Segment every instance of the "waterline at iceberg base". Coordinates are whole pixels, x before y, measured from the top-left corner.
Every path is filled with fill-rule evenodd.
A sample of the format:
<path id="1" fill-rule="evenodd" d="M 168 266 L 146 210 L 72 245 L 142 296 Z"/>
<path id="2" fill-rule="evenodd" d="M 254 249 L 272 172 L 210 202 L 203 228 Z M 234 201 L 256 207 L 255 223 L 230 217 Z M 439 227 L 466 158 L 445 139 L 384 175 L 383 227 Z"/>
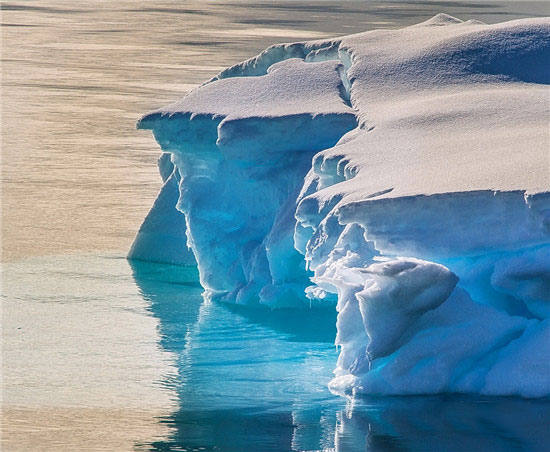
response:
<path id="1" fill-rule="evenodd" d="M 387 395 L 455 393 L 550 397 L 550 255 L 549 100 L 550 20 L 530 19 L 487 25 L 440 14 L 424 23 L 398 30 L 378 30 L 336 39 L 272 46 L 260 55 L 224 71 L 176 103 L 144 116 L 137 127 L 152 130 L 164 153 L 159 160 L 163 186 L 130 251 L 129 258 L 187 265 L 196 263 L 207 299 L 254 307 L 263 306 L 292 313 L 333 307 L 338 311 L 336 343 L 341 349 L 331 387 L 334 391 Z"/>

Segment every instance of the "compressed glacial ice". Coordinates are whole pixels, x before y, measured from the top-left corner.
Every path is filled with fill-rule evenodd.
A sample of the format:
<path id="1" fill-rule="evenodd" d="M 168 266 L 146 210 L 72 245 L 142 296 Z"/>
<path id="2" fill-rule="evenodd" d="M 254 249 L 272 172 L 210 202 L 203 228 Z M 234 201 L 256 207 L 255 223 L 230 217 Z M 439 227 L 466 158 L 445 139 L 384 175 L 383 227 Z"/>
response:
<path id="1" fill-rule="evenodd" d="M 398 30 L 377 30 L 330 40 L 278 45 L 247 61 L 227 69 L 174 104 L 143 116 L 137 127 L 152 130 L 164 153 L 159 163 L 164 184 L 131 249 L 131 258 L 197 265 L 207 298 L 245 305 L 265 305 L 271 308 L 333 306 L 338 310 L 336 343 L 341 350 L 331 387 L 335 391 L 377 394 L 420 394 L 452 392 L 533 397 L 550 396 L 550 138 L 549 134 L 550 28 L 549 19 L 525 19 L 490 25 L 440 14 L 426 22 Z"/>
<path id="2" fill-rule="evenodd" d="M 171 161 L 170 154 L 164 152 L 158 160 L 159 171 L 163 181 L 163 185 L 150 211 L 144 220 L 139 230 L 128 254 L 128 258 L 133 259 L 173 264 L 194 265 L 196 260 L 187 245 L 186 234 L 186 223 L 185 216 L 175 208 L 179 197 L 179 175 Z"/>

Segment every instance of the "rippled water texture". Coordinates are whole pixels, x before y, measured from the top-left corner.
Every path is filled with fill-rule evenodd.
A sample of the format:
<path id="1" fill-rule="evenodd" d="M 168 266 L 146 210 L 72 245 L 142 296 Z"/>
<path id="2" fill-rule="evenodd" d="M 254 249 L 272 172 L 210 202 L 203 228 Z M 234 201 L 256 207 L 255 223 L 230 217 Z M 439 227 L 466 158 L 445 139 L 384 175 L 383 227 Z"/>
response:
<path id="1" fill-rule="evenodd" d="M 203 302 L 195 268 L 126 262 L 125 254 L 161 183 L 155 165 L 159 149 L 148 132 L 134 131 L 134 122 L 141 114 L 175 100 L 222 68 L 254 55 L 272 43 L 346 34 L 381 27 L 395 27 L 419 22 L 441 12 L 490 22 L 548 14 L 547 2 L 286 2 L 110 1 L 4 1 L 2 5 L 2 139 L 3 261 L 3 451 L 115 451 L 138 450 L 170 451 L 193 450 L 244 451 L 330 450 L 347 451 L 545 451 L 550 441 L 547 430 L 549 401 L 508 398 L 474 398 L 454 396 L 345 399 L 326 390 L 336 360 L 334 312 L 256 311 Z"/>
<path id="2" fill-rule="evenodd" d="M 2 3 L 2 70 L 3 256 L 4 260 L 28 256 L 90 250 L 126 252 L 141 221 L 153 201 L 160 184 L 155 165 L 157 146 L 148 132 L 134 130 L 135 121 L 144 113 L 178 99 L 193 87 L 216 74 L 220 69 L 254 55 L 270 44 L 346 34 L 382 27 L 395 27 L 419 22 L 441 12 L 492 22 L 548 13 L 547 2 L 391 2 L 245 2 L 163 0 L 154 2 L 134 0 L 58 0 L 8 1 Z"/>

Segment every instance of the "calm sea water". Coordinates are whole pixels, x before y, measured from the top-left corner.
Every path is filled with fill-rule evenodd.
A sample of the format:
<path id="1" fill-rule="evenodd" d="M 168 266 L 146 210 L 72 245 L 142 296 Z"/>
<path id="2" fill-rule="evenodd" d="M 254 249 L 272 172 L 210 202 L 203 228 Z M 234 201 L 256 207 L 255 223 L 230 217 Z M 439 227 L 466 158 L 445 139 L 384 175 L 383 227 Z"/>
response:
<path id="1" fill-rule="evenodd" d="M 195 269 L 126 261 L 123 256 L 90 254 L 32 258 L 5 266 L 5 282 L 3 367 L 4 443 L 5 451 L 111 451 L 140 450 L 163 451 L 459 451 L 500 452 L 507 451 L 544 452 L 550 443 L 548 428 L 550 401 L 515 398 L 483 398 L 446 395 L 429 397 L 379 397 L 348 399 L 327 391 L 337 355 L 334 345 L 335 312 L 292 311 L 266 312 L 204 302 Z"/>
<path id="2" fill-rule="evenodd" d="M 172 1 L 43 0 L 2 2 L 2 170 L 3 330 L 2 369 L 3 451 L 48 451 L 205 450 L 238 451 L 334 450 L 343 451 L 546 451 L 550 442 L 547 430 L 549 402 L 501 398 L 485 399 L 455 396 L 347 399 L 326 390 L 337 355 L 334 345 L 334 312 L 265 312 L 203 302 L 195 269 L 128 262 L 123 257 L 160 186 L 155 164 L 159 150 L 148 132 L 134 130 L 134 122 L 142 114 L 176 99 L 224 67 L 254 55 L 272 43 L 339 35 L 382 27 L 396 27 L 419 22 L 439 12 L 491 22 L 549 14 L 547 2 L 392 2 L 326 2 Z"/>
<path id="3" fill-rule="evenodd" d="M 429 397 L 379 397 L 348 399 L 329 392 L 327 388 L 336 361 L 334 312 L 300 311 L 267 312 L 204 302 L 195 269 L 127 261 L 123 256 L 90 254 L 34 258 L 6 265 L 4 279 L 6 298 L 4 305 L 3 394 L 5 451 L 96 451 L 141 450 L 164 451 L 453 451 L 460 452 L 547 451 L 550 439 L 548 428 L 550 401 L 515 398 L 483 398 L 446 395 Z"/>

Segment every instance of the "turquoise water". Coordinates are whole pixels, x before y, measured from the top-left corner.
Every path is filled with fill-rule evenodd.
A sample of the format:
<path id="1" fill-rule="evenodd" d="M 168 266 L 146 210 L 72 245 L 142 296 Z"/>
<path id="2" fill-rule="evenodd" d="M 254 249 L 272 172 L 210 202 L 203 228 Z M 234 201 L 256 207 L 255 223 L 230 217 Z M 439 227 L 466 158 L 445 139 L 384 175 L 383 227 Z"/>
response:
<path id="1" fill-rule="evenodd" d="M 122 256 L 87 254 L 28 259 L 4 265 L 4 405 L 65 410 L 75 407 L 93 407 L 104 413 L 94 443 L 80 442 L 75 450 L 141 450 L 164 451 L 199 450 L 224 451 L 495 451 L 546 451 L 550 442 L 548 428 L 550 401 L 513 398 L 485 398 L 448 395 L 421 397 L 372 397 L 354 399 L 330 393 L 327 387 L 338 354 L 334 346 L 335 316 L 333 311 L 262 311 L 204 302 L 195 269 L 127 261 Z M 19 418 L 10 445 L 26 445 L 37 427 Z M 140 417 L 140 431 L 129 429 L 119 413 L 123 411 L 151 413 L 147 419 Z M 25 450 L 59 450 L 48 436 L 40 435 L 42 448 Z M 112 443 L 109 433 L 120 429 L 128 444 Z M 77 415 L 86 419 L 91 414 L 84 412 Z"/>

